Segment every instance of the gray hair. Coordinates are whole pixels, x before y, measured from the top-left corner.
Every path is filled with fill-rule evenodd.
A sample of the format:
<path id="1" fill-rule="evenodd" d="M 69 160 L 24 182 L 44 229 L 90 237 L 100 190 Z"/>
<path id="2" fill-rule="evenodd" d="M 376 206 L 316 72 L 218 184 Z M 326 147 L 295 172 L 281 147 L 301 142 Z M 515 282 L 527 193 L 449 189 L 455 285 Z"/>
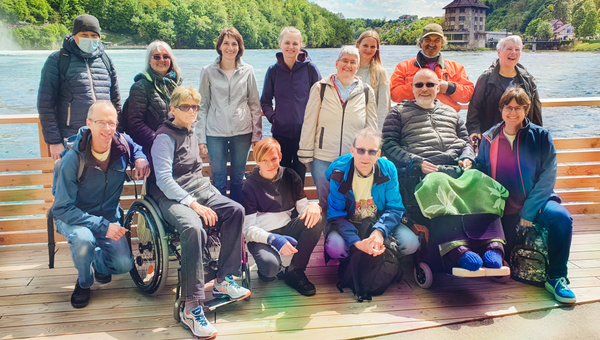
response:
<path id="1" fill-rule="evenodd" d="M 94 111 L 98 108 L 103 107 L 107 107 L 111 109 L 115 114 L 116 115 L 118 115 L 116 110 L 112 102 L 105 100 L 99 100 L 95 102 L 89 107 L 87 115 L 87 119 L 92 119 Z"/>
<path id="2" fill-rule="evenodd" d="M 355 137 L 353 143 L 354 148 L 356 145 L 356 141 L 360 138 L 366 139 L 368 138 L 373 139 L 377 141 L 377 145 L 380 146 L 382 141 L 382 134 L 371 127 L 367 127 L 359 131 Z"/>
<path id="3" fill-rule="evenodd" d="M 181 71 L 176 62 L 175 57 L 171 48 L 165 41 L 156 40 L 151 43 L 147 48 L 146 55 L 146 67 L 151 69 L 150 62 L 152 57 L 156 50 L 160 47 L 165 50 L 170 57 L 170 63 L 171 67 L 170 67 L 169 71 L 174 71 L 178 80 L 181 75 Z"/>
<path id="4" fill-rule="evenodd" d="M 339 61 L 345 55 L 352 55 L 357 57 L 358 63 L 360 63 L 360 57 L 359 50 L 354 46 L 350 45 L 346 45 L 342 47 L 339 53 L 338 57 L 336 61 Z"/>
<path id="5" fill-rule="evenodd" d="M 512 35 L 501 39 L 498 43 L 497 46 L 497 50 L 499 51 L 503 49 L 506 42 L 508 41 L 512 41 L 519 45 L 519 46 L 523 47 L 523 43 L 521 37 L 517 35 Z"/>

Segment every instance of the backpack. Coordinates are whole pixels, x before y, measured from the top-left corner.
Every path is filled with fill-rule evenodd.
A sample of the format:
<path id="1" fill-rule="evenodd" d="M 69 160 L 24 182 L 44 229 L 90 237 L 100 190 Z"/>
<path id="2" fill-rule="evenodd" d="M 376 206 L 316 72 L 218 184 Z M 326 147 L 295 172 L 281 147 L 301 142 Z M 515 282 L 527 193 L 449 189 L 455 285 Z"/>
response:
<path id="1" fill-rule="evenodd" d="M 53 197 L 55 194 L 57 181 L 58 179 L 58 172 L 63 158 L 69 150 L 73 149 L 73 145 L 78 135 L 74 135 L 69 137 L 68 137 L 65 143 L 65 149 L 62 153 L 60 159 L 56 160 L 53 169 L 53 180 L 52 191 Z M 84 163 L 84 160 L 80 154 L 81 153 L 76 153 L 79 161 L 77 177 L 77 183 L 80 187 L 85 178 L 87 168 Z M 131 160 L 131 146 L 126 139 L 123 134 L 119 133 L 118 136 L 120 141 L 123 145 L 127 145 L 127 165 L 133 167 L 134 163 Z M 126 172 L 127 181 L 131 180 Z"/>
<path id="2" fill-rule="evenodd" d="M 511 277 L 516 280 L 529 284 L 539 286 L 543 286 L 547 279 L 548 261 L 548 229 L 536 223 L 529 227 L 518 225 L 516 227 L 515 247 L 511 250 L 510 261 Z"/>
<path id="3" fill-rule="evenodd" d="M 340 280 L 337 284 L 338 291 L 343 292 L 343 288 L 350 288 L 353 292 L 359 302 L 366 300 L 371 300 L 371 296 L 375 296 L 383 294 L 388 287 L 394 282 L 399 282 L 403 275 L 397 255 L 395 252 L 397 241 L 390 234 L 385 242 L 386 249 L 383 254 L 374 257 L 355 248 L 351 248 L 348 258 L 341 260 L 338 269 L 338 276 Z M 361 224 L 359 230 L 359 235 L 363 240 L 365 235 L 372 230 L 372 223 L 371 219 L 365 219 Z"/>

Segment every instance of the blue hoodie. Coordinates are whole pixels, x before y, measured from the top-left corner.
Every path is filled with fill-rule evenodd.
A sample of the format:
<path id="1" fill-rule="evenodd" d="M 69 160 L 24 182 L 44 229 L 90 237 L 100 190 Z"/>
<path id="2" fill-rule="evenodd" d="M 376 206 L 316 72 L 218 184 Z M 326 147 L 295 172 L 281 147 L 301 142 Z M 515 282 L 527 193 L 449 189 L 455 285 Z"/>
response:
<path id="1" fill-rule="evenodd" d="M 299 138 L 304 120 L 305 111 L 309 96 L 311 87 L 322 78 L 317 68 L 311 61 L 306 51 L 302 49 L 297 58 L 297 60 L 291 70 L 289 68 L 284 61 L 282 52 L 276 53 L 277 63 L 269 67 L 266 73 L 262 95 L 260 100 L 262 109 L 264 114 L 272 125 L 271 131 L 274 136 L 279 136 L 287 138 Z M 273 106 L 273 99 L 275 99 L 276 105 L 275 110 Z"/>
<path id="2" fill-rule="evenodd" d="M 325 175 L 330 184 L 330 193 L 328 197 L 328 208 L 327 212 L 328 226 L 335 221 L 338 226 L 338 231 L 345 241 L 348 247 L 359 241 L 358 231 L 350 221 L 354 215 L 356 203 L 352 189 L 352 182 L 355 169 L 352 154 L 346 154 L 336 159 L 328 168 Z M 396 167 L 388 159 L 379 158 L 375 166 L 373 185 L 371 193 L 380 215 L 373 228 L 381 231 L 385 238 L 397 226 L 401 223 L 405 210 L 400 193 Z"/>
<path id="3" fill-rule="evenodd" d="M 120 217 L 118 207 L 126 175 L 127 160 L 128 154 L 126 147 L 130 147 L 132 158 L 131 163 L 140 158 L 146 159 L 141 147 L 133 142 L 129 136 L 124 135 L 129 144 L 126 146 L 120 143 L 117 131 L 114 136 L 111 145 L 109 165 L 107 173 L 103 172 L 97 165 L 91 153 L 91 131 L 86 127 L 81 127 L 72 148 L 63 157 L 58 172 L 55 176 L 56 180 L 54 191 L 55 200 L 52 209 L 55 219 L 60 220 L 68 225 L 88 227 L 97 237 L 106 235 L 110 223 L 116 223 Z M 86 169 L 82 183 L 78 180 L 79 156 L 83 159 Z"/>

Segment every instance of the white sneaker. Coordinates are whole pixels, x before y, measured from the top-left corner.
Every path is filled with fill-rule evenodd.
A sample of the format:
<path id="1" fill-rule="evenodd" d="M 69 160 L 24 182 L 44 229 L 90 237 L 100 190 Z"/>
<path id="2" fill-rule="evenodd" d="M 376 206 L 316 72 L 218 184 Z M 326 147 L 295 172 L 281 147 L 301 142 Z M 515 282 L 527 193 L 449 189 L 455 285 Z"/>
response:
<path id="1" fill-rule="evenodd" d="M 213 339 L 217 336 L 217 331 L 215 327 L 210 324 L 204 315 L 202 306 L 198 306 L 198 307 L 191 311 L 191 313 L 187 312 L 185 308 L 180 312 L 180 321 L 183 326 L 191 331 L 193 336 L 198 339 Z"/>
<path id="2" fill-rule="evenodd" d="M 213 297 L 218 298 L 227 297 L 233 301 L 237 301 L 245 299 L 249 297 L 252 293 L 247 288 L 241 287 L 234 281 L 231 275 L 225 277 L 222 282 L 218 283 L 216 278 L 213 287 L 213 292 L 212 290 Z"/>

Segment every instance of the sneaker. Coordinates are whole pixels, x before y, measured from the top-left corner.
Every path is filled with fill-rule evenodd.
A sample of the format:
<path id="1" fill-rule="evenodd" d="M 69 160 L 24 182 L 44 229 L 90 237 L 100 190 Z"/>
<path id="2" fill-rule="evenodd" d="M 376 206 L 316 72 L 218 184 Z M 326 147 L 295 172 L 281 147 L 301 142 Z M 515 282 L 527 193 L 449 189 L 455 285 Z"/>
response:
<path id="1" fill-rule="evenodd" d="M 180 312 L 180 317 L 181 323 L 185 328 L 189 329 L 194 337 L 198 339 L 213 339 L 217 336 L 217 331 L 214 326 L 209 323 L 204 314 L 202 305 L 198 307 L 191 311 L 191 313 L 186 311 L 184 307 Z"/>
<path id="2" fill-rule="evenodd" d="M 92 268 L 93 266 L 95 280 L 99 283 L 103 284 L 110 283 L 112 279 L 112 275 L 110 274 L 103 274 L 97 271 L 94 263 L 92 263 Z"/>
<path id="3" fill-rule="evenodd" d="M 89 288 L 82 288 L 80 285 L 78 279 L 71 297 L 71 305 L 75 308 L 83 308 L 87 306 L 89 302 L 91 293 Z"/>
<path id="4" fill-rule="evenodd" d="M 316 291 L 315 287 L 308 279 L 305 274 L 304 270 L 299 269 L 295 269 L 289 272 L 286 267 L 285 278 L 285 283 L 296 290 L 301 294 L 305 296 L 310 296 L 315 295 Z"/>
<path id="5" fill-rule="evenodd" d="M 545 289 L 552 293 L 557 301 L 563 303 L 575 303 L 576 299 L 575 295 L 568 286 L 568 279 L 563 277 L 556 279 L 548 279 L 545 284 Z"/>
<path id="6" fill-rule="evenodd" d="M 227 275 L 220 283 L 216 278 L 213 287 L 213 292 L 212 290 L 213 297 L 218 298 L 228 297 L 232 301 L 237 301 L 245 299 L 249 297 L 252 293 L 247 288 L 241 287 L 234 281 L 231 275 Z"/>

